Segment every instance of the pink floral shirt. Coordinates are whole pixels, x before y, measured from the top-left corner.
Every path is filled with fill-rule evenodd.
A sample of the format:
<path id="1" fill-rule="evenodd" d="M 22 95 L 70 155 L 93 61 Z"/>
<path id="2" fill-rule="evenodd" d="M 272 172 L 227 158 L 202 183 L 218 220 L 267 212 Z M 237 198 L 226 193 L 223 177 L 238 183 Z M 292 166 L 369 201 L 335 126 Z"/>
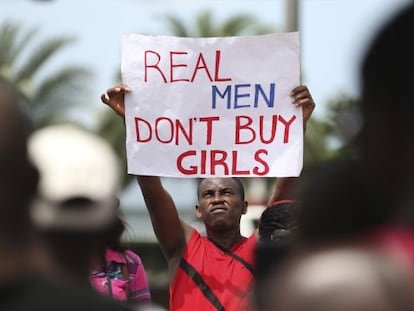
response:
<path id="1" fill-rule="evenodd" d="M 103 268 L 92 271 L 90 275 L 90 280 L 93 287 L 100 293 L 110 296 L 112 291 L 112 297 L 117 300 L 133 303 L 148 304 L 152 303 L 146 274 L 141 259 L 137 254 L 130 250 L 127 250 L 122 253 L 107 248 L 105 253 L 106 263 L 106 272 Z M 126 269 L 128 272 L 128 280 L 125 279 Z"/>

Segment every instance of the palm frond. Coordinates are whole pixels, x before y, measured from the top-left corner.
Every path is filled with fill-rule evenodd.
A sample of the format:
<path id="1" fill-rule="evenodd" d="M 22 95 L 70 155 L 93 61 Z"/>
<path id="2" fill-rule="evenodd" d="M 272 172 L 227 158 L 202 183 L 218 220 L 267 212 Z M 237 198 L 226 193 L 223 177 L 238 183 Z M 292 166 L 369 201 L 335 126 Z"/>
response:
<path id="1" fill-rule="evenodd" d="M 100 116 L 100 119 L 97 131 L 98 135 L 102 137 L 111 145 L 115 152 L 118 156 L 121 162 L 120 164 L 122 173 L 127 171 L 127 159 L 125 141 L 125 127 L 120 117 L 109 110 L 105 110 Z M 129 182 L 131 177 L 124 173 L 122 183 L 125 187 Z"/>
<path id="2" fill-rule="evenodd" d="M 0 51 L 1 49 L 0 58 L 0 66 L 4 66 L 6 64 L 10 64 L 13 59 L 13 55 L 12 51 L 14 50 L 15 42 L 19 29 L 18 25 L 14 23 L 8 22 L 4 22 L 0 28 Z"/>
<path id="3" fill-rule="evenodd" d="M 25 32 L 23 32 L 21 24 L 15 22 L 9 21 L 5 21 L 0 27 L 0 66 L 9 66 L 12 64 L 14 64 L 26 47 L 32 40 L 37 33 L 39 29 L 33 28 Z"/>
<path id="4" fill-rule="evenodd" d="M 252 26 L 256 25 L 257 22 L 255 20 L 252 16 L 246 15 L 239 15 L 231 18 L 227 21 L 221 26 L 221 35 L 224 36 L 231 36 L 235 35 L 240 34 L 246 31 L 249 27 L 253 29 Z"/>
<path id="5" fill-rule="evenodd" d="M 39 44 L 39 47 L 32 55 L 28 60 L 20 69 L 16 74 L 13 80 L 17 85 L 23 81 L 32 79 L 37 72 L 47 61 L 49 59 L 63 47 L 72 42 L 74 40 L 71 38 L 65 37 L 63 38 L 59 38 L 49 39 L 41 44 Z"/>
<path id="6" fill-rule="evenodd" d="M 184 37 L 210 37 L 233 36 L 244 34 L 261 34 L 273 32 L 276 30 L 269 26 L 260 23 L 252 16 L 248 14 L 243 14 L 234 16 L 228 20 L 220 24 L 215 22 L 211 11 L 207 10 L 203 10 L 198 13 L 194 21 L 194 26 L 187 29 L 183 22 L 173 15 L 169 15 L 165 16 L 166 21 L 169 28 L 174 35 Z"/>
<path id="7" fill-rule="evenodd" d="M 262 25 L 254 25 L 252 29 L 252 33 L 258 35 L 273 33 L 274 33 L 278 30 L 275 28 L 270 26 Z"/>
<path id="8" fill-rule="evenodd" d="M 180 20 L 176 17 L 171 15 L 166 15 L 165 18 L 168 28 L 171 29 L 172 33 L 177 36 L 184 37 L 189 37 L 189 33 L 188 33 L 186 28 L 182 21 Z"/>
<path id="9" fill-rule="evenodd" d="M 93 74 L 88 70 L 81 67 L 67 67 L 44 79 L 35 92 L 32 98 L 32 108 L 35 125 L 42 125 L 47 122 L 48 119 L 60 117 L 68 110 L 79 104 L 84 102 L 90 91 L 88 87 Z"/>
<path id="10" fill-rule="evenodd" d="M 38 33 L 39 32 L 38 28 L 33 28 L 28 30 L 24 33 L 20 34 L 18 38 L 16 38 L 13 51 L 12 50 L 13 55 L 11 59 L 11 62 L 15 62 L 19 57 L 20 55 L 32 41 Z"/>
<path id="11" fill-rule="evenodd" d="M 196 22 L 196 26 L 197 34 L 195 35 L 202 37 L 209 37 L 217 35 L 217 31 L 215 29 L 212 16 L 211 11 L 202 11 L 197 15 Z"/>

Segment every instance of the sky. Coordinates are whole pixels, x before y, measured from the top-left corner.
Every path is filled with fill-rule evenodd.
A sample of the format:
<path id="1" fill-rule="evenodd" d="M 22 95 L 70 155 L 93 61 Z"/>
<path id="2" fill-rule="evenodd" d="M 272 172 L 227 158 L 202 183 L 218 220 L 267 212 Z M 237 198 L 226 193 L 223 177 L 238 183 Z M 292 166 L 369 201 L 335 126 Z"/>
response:
<path id="1" fill-rule="evenodd" d="M 286 0 L 118 0 L 58 0 L 52 1 L 0 0 L 0 23 L 6 20 L 18 21 L 26 28 L 39 27 L 38 43 L 47 38 L 65 35 L 77 37 L 76 42 L 56 55 L 40 75 L 54 70 L 59 66 L 71 63 L 87 66 L 96 73 L 96 78 L 90 81 L 91 95 L 87 102 L 91 103 L 77 114 L 77 119 L 92 127 L 97 118 L 96 113 L 102 109 L 107 109 L 99 101 L 100 94 L 116 82 L 115 75 L 120 66 L 121 33 L 132 32 L 151 35 L 171 35 L 163 18 L 166 14 L 172 14 L 182 19 L 186 25 L 191 26 L 197 13 L 207 8 L 213 12 L 215 20 L 219 22 L 235 15 L 249 13 L 260 21 L 281 31 L 285 31 L 286 21 Z M 359 87 L 358 73 L 360 60 L 367 46 L 378 27 L 400 7 L 409 0 L 299 0 L 299 30 L 301 50 L 301 81 L 308 86 L 317 105 L 313 116 L 324 119 L 326 102 L 341 92 L 358 97 Z"/>

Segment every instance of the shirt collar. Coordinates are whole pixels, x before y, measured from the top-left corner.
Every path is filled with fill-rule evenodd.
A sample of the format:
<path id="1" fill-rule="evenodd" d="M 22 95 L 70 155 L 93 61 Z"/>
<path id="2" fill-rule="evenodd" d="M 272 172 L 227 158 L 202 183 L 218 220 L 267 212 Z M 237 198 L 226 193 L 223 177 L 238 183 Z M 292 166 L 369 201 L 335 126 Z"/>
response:
<path id="1" fill-rule="evenodd" d="M 109 248 L 106 248 L 105 253 L 105 257 L 107 261 L 107 262 L 111 262 L 111 261 L 119 263 L 126 263 L 126 261 L 125 257 L 122 252 L 119 252 Z"/>

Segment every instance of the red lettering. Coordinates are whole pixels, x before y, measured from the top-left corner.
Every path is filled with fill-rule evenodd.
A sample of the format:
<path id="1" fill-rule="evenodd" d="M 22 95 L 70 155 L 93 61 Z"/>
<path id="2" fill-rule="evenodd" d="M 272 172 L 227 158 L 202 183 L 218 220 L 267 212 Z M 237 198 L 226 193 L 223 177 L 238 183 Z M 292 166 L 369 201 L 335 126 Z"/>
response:
<path id="1" fill-rule="evenodd" d="M 194 82 L 199 71 L 204 71 L 211 83 L 212 82 L 218 82 L 229 81 L 233 80 L 229 77 L 224 78 L 220 77 L 221 53 L 219 50 L 215 51 L 214 72 L 214 79 L 212 76 L 211 71 L 208 66 L 205 58 L 202 52 L 199 53 L 194 65 L 191 78 L 177 78 L 177 70 L 180 68 L 187 68 L 189 64 L 181 60 L 181 62 L 176 59 L 180 56 L 187 56 L 189 53 L 185 51 L 169 51 L 169 81 L 160 67 L 161 60 L 161 56 L 158 52 L 151 50 L 146 50 L 144 53 L 144 81 L 148 83 L 149 69 L 154 69 L 159 73 L 164 83 L 185 82 Z M 189 56 L 186 58 L 192 60 Z"/>
<path id="2" fill-rule="evenodd" d="M 263 170 L 261 171 L 260 172 L 259 167 L 255 166 L 253 169 L 253 174 L 260 176 L 263 176 L 269 173 L 270 169 L 268 163 L 263 159 L 259 156 L 263 154 L 268 155 L 268 151 L 264 149 L 260 149 L 255 152 L 255 154 L 254 159 L 258 162 L 263 165 Z"/>
<path id="3" fill-rule="evenodd" d="M 190 80 L 188 79 L 174 79 L 173 68 L 180 67 L 187 67 L 187 64 L 179 63 L 181 64 L 174 64 L 173 56 L 176 55 L 186 55 L 189 53 L 185 52 L 175 52 L 171 51 L 170 54 L 170 82 L 176 82 L 183 81 L 187 82 Z"/>
<path id="4" fill-rule="evenodd" d="M 264 133 L 267 128 L 265 125 L 265 116 L 259 116 L 259 121 L 255 128 L 252 117 L 240 115 L 235 117 L 235 144 L 248 144 L 254 142 L 256 139 L 256 133 L 259 133 L 258 140 L 263 144 L 270 144 L 274 142 L 276 138 L 277 131 L 278 125 L 278 120 L 284 126 L 283 139 L 283 143 L 288 143 L 289 141 L 290 125 L 296 120 L 296 116 L 294 115 L 287 121 L 280 115 L 272 115 L 272 123 L 270 129 L 270 133 L 268 138 L 264 138 Z"/>
<path id="5" fill-rule="evenodd" d="M 152 136 L 151 126 L 149 122 L 147 120 L 137 117 L 135 117 L 135 121 L 136 137 L 137 142 L 147 142 L 151 140 Z M 148 138 L 142 138 L 141 135 L 143 130 L 142 125 L 146 125 L 148 134 L 147 137 Z M 142 126 L 140 126 L 140 122 L 141 124 Z"/>
<path id="6" fill-rule="evenodd" d="M 174 123 L 169 118 L 165 117 L 160 117 L 156 119 L 155 124 L 155 133 L 156 137 L 159 142 L 167 144 L 171 143 L 174 137 Z M 169 127 L 169 130 L 170 136 L 164 140 L 161 138 L 159 130 L 158 130 L 160 126 L 161 128 L 163 127 L 159 125 L 162 121 L 166 121 L 166 125 L 167 124 L 164 128 L 163 133 L 166 133 L 167 131 L 167 127 Z"/>
<path id="7" fill-rule="evenodd" d="M 206 174 L 206 166 L 207 152 L 204 150 L 202 150 L 201 153 L 201 159 L 200 163 L 201 167 L 201 174 Z"/>
<path id="8" fill-rule="evenodd" d="M 158 63 L 159 65 L 161 59 L 161 55 L 154 51 L 149 50 L 144 52 L 144 82 L 147 82 L 148 80 L 148 68 L 153 68 L 157 70 L 161 75 L 164 82 L 167 83 L 167 80 L 161 69 L 158 67 Z M 151 54 L 156 56 L 156 63 L 154 64 L 148 64 L 148 55 Z"/>
<path id="9" fill-rule="evenodd" d="M 213 176 L 216 172 L 216 166 L 223 166 L 225 176 L 229 174 L 229 169 L 226 162 L 227 157 L 227 153 L 225 151 L 219 150 L 211 150 L 210 159 L 210 171 Z"/>
<path id="10" fill-rule="evenodd" d="M 238 162 L 238 150 L 232 150 L 230 154 L 223 150 L 200 150 L 202 151 L 190 150 L 179 155 L 176 162 L 178 171 L 185 175 L 196 175 L 198 174 L 203 175 L 207 174 L 212 176 L 216 175 L 218 170 L 222 169 L 222 175 L 243 176 L 253 175 L 263 176 L 269 173 L 270 168 L 264 157 L 268 155 L 268 151 L 264 149 L 258 149 L 254 155 L 254 159 L 258 164 L 252 170 L 246 169 L 241 169 L 237 166 Z M 186 162 L 187 167 L 184 166 L 184 162 Z"/>
<path id="11" fill-rule="evenodd" d="M 190 118 L 189 120 L 188 129 L 188 131 L 186 131 L 184 126 L 180 120 L 178 119 L 176 119 L 176 135 L 175 144 L 178 145 L 179 145 L 179 133 L 181 132 L 189 145 L 192 145 L 193 127 L 193 121 L 192 123 Z"/>
<path id="12" fill-rule="evenodd" d="M 260 132 L 260 141 L 264 144 L 268 144 L 273 142 L 275 138 L 277 125 L 278 117 L 277 115 L 273 115 L 272 117 L 272 121 L 271 132 L 270 137 L 266 140 L 264 137 L 264 128 L 265 128 L 263 120 L 264 120 L 264 116 L 260 116 L 259 126 Z"/>
<path id="13" fill-rule="evenodd" d="M 200 53 L 197 60 L 194 70 L 193 74 L 190 81 L 193 82 L 195 78 L 195 77 L 200 69 L 204 69 L 208 77 L 211 82 L 213 81 L 210 73 L 208 69 L 207 65 L 205 61 L 202 53 Z"/>
<path id="14" fill-rule="evenodd" d="M 214 80 L 216 82 L 230 81 L 233 79 L 229 78 L 219 78 L 220 63 L 221 57 L 221 51 L 217 50 L 216 53 L 215 71 L 215 75 Z"/>
<path id="15" fill-rule="evenodd" d="M 250 126 L 253 122 L 251 118 L 248 116 L 236 116 L 235 123 L 235 144 L 248 144 L 254 141 L 256 137 L 256 133 L 255 132 Z M 247 132 L 250 132 L 251 136 L 252 137 L 248 140 L 244 141 L 241 140 L 241 136 L 240 134 L 241 130 L 247 130 Z M 243 124 L 242 125 L 242 120 L 246 120 L 247 121 Z"/>
<path id="16" fill-rule="evenodd" d="M 182 174 L 187 175 L 192 175 L 197 174 L 197 171 L 198 167 L 194 165 L 190 165 L 189 169 L 185 169 L 183 166 L 183 163 L 182 163 L 184 159 L 185 158 L 189 156 L 194 156 L 196 155 L 196 151 L 194 150 L 190 150 L 186 152 L 185 152 L 178 156 L 177 161 L 177 168 Z"/>
<path id="17" fill-rule="evenodd" d="M 205 122 L 207 123 L 206 140 L 206 144 L 209 145 L 211 144 L 212 139 L 213 121 L 219 121 L 220 119 L 220 117 L 200 117 L 199 120 L 201 122 Z"/>
<path id="18" fill-rule="evenodd" d="M 233 150 L 232 153 L 232 175 L 249 175 L 250 173 L 250 171 L 248 170 L 238 170 L 237 166 L 238 154 L 236 150 Z"/>
<path id="19" fill-rule="evenodd" d="M 280 121 L 285 125 L 284 136 L 283 143 L 288 143 L 289 141 L 289 136 L 290 126 L 296 118 L 296 117 L 294 114 L 289 121 L 284 120 L 283 117 L 282 118 L 279 114 L 279 121 Z"/>
<path id="20" fill-rule="evenodd" d="M 139 117 L 135 117 L 135 124 L 137 140 L 139 142 L 149 142 L 154 136 L 154 140 L 164 144 L 169 144 L 173 143 L 176 145 L 184 144 L 193 145 L 194 131 L 194 126 L 198 120 L 203 125 L 205 125 L 205 139 L 207 146 L 212 144 L 214 122 L 219 121 L 220 117 L 216 116 L 195 118 L 190 118 L 187 120 L 174 119 L 164 116 L 160 116 L 151 123 L 148 121 Z M 202 137 L 199 135 L 195 138 L 200 142 L 204 137 L 204 131 Z"/>

